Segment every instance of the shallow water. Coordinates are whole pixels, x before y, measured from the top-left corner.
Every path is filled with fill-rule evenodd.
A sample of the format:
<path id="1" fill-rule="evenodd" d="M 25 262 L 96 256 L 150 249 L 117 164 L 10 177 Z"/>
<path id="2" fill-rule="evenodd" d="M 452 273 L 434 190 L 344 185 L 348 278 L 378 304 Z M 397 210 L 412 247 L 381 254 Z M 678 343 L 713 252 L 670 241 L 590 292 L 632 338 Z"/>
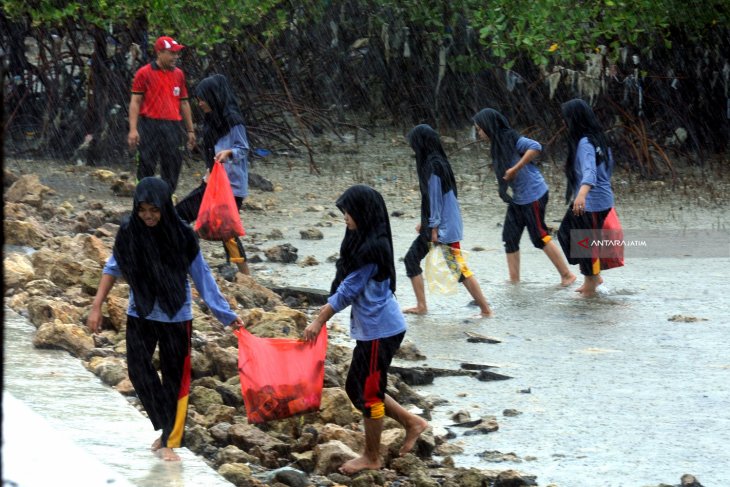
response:
<path id="1" fill-rule="evenodd" d="M 178 450 L 183 462 L 163 462 L 148 450 L 156 435 L 148 419 L 144 417 L 121 395 L 104 384 L 94 375 L 83 367 L 78 359 L 61 350 L 40 350 L 33 347 L 31 340 L 35 328 L 19 315 L 6 308 L 4 323 L 4 388 L 15 398 L 45 420 L 46 425 L 16 423 L 25 417 L 23 409 L 13 408 L 4 411 L 4 422 L 11 424 L 13 428 L 4 428 L 4 436 L 11 448 L 22 448 L 29 445 L 23 438 L 34 437 L 43 450 L 54 457 L 41 465 L 37 463 L 37 452 L 7 451 L 4 443 L 3 452 L 4 475 L 12 473 L 16 476 L 3 479 L 19 481 L 21 486 L 50 485 L 74 485 L 94 487 L 105 485 L 134 485 L 146 487 L 225 486 L 232 485 L 185 447 Z M 51 469 L 61 461 L 65 468 L 49 472 L 33 472 L 37 469 Z M 60 450 L 68 443 L 54 440 L 60 437 L 76 447 Z M 88 464 L 87 455 L 97 460 L 101 467 Z M 47 427 L 54 433 L 48 436 L 41 426 Z M 84 457 L 78 454 L 76 449 L 83 449 Z"/>
<path id="2" fill-rule="evenodd" d="M 692 473 L 707 487 L 730 485 L 730 420 L 727 415 L 730 399 L 730 355 L 727 350 L 730 321 L 729 285 L 726 276 L 730 258 L 730 247 L 720 249 L 721 258 L 628 258 L 625 267 L 604 272 L 605 281 L 597 298 L 583 299 L 572 288 L 559 288 L 557 274 L 541 251 L 531 247 L 525 234 L 522 243 L 522 284 L 506 284 L 507 270 L 500 240 L 499 214 L 480 215 L 478 198 L 464 204 L 466 235 L 462 246 L 467 250 L 478 245 L 486 250 L 468 252 L 468 262 L 497 313 L 493 319 L 473 319 L 477 311 L 464 288 L 452 297 L 429 296 L 429 315 L 421 317 L 409 316 L 406 339 L 415 342 L 428 359 L 416 364 L 457 369 L 463 362 L 499 365 L 495 371 L 513 379 L 488 383 L 462 377 L 438 378 L 433 385 L 418 388 L 422 393 L 449 400 L 433 411 L 433 425 L 443 427 L 453 423 L 452 414 L 465 409 L 473 418 L 495 415 L 501 429 L 488 435 L 464 436 L 461 428 L 451 428 L 466 453 L 454 457 L 457 466 L 506 469 L 511 467 L 537 476 L 540 486 L 639 486 L 678 482 L 681 474 Z M 336 252 L 345 228 L 340 218 L 332 218 L 333 226 L 322 228 L 324 241 L 294 240 L 301 256 L 314 255 L 322 265 L 311 267 L 269 265 L 268 278 L 290 285 L 327 289 L 335 270 L 325 259 Z M 624 228 L 728 228 L 724 214 L 717 212 L 702 216 L 689 212 L 674 214 L 628 208 L 625 212 Z M 396 255 L 404 255 L 414 235 L 415 218 L 391 218 Z M 416 303 L 402 263 L 397 261 L 399 300 L 404 308 Z M 525 461 L 492 463 L 478 457 L 484 451 L 512 452 Z M 465 330 L 503 339 L 501 344 L 475 344 L 466 342 Z M 667 321 L 676 313 L 708 320 L 688 323 Z M 523 414 L 509 418 L 501 413 L 506 409 L 516 409 Z M 347 312 L 334 319 L 347 325 Z M 562 214 L 549 214 L 548 222 L 559 220 Z"/>
<path id="3" fill-rule="evenodd" d="M 454 456 L 456 465 L 492 469 L 514 468 L 537 476 L 539 486 L 634 487 L 663 483 L 678 484 L 682 473 L 695 474 L 705 487 L 730 486 L 730 418 L 730 353 L 727 346 L 730 329 L 730 287 L 726 276 L 730 260 L 730 242 L 713 258 L 628 258 L 625 267 L 604 272 L 606 282 L 597 298 L 585 299 L 557 286 L 557 275 L 543 253 L 531 247 L 526 235 L 522 242 L 522 285 L 506 285 L 507 271 L 500 237 L 505 205 L 495 199 L 493 182 L 476 180 L 461 184 L 459 197 L 464 215 L 466 256 L 497 316 L 478 321 L 465 289 L 452 297 L 429 296 L 430 313 L 423 317 L 408 316 L 407 340 L 414 341 L 428 359 L 410 365 L 456 368 L 463 362 L 499 365 L 495 371 L 513 378 L 506 381 L 484 382 L 462 377 L 439 378 L 433 385 L 418 388 L 422 393 L 449 400 L 434 410 L 432 423 L 442 431 L 456 411 L 467 410 L 473 418 L 496 415 L 501 429 L 486 436 L 465 436 L 460 428 L 451 428 L 466 453 Z M 311 255 L 321 264 L 310 267 L 267 263 L 251 265 L 256 276 L 279 285 L 328 289 L 335 267 L 325 260 L 337 252 L 345 227 L 333 202 L 351 184 L 364 181 L 382 192 L 391 211 L 402 211 L 403 217 L 391 217 L 396 257 L 404 256 L 413 237 L 419 211 L 415 176 L 403 162 L 406 151 L 391 147 L 370 149 L 367 155 L 340 156 L 341 167 L 324 167 L 324 177 L 266 167 L 260 170 L 283 188 L 279 194 L 253 193 L 251 200 L 279 199 L 279 204 L 266 213 L 243 212 L 248 235 L 243 242 L 264 248 L 287 242 L 299 248 L 300 261 Z M 616 205 L 625 229 L 723 230 L 730 228 L 725 209 L 698 196 L 687 197 L 661 189 L 638 186 L 637 192 L 619 191 Z M 66 377 L 35 377 L 61 386 L 42 391 L 65 411 L 80 409 L 72 393 L 79 380 L 74 373 Z M 396 262 L 399 300 L 404 308 L 415 304 L 402 262 Z M 547 224 L 557 227 L 565 208 L 555 190 L 548 208 Z M 478 455 L 491 450 L 516 454 L 523 462 L 490 463 Z M 465 330 L 503 339 L 501 344 L 474 344 L 466 342 Z M 324 240 L 300 240 L 299 230 L 317 223 Z M 667 321 L 676 313 L 708 320 L 691 323 Z M 90 380 L 109 393 L 108 401 L 126 401 L 92 376 Z M 477 174 L 475 161 L 469 166 L 455 167 L 458 176 Z M 275 227 L 285 234 L 279 241 L 260 237 Z M 46 356 L 27 344 L 20 352 L 23 357 Z M 102 448 L 99 457 L 122 458 L 112 444 L 108 456 Z M 501 413 L 507 408 L 520 410 L 521 415 L 509 418 Z M 627 187 L 621 173 L 613 178 L 616 188 Z M 65 355 L 89 379 L 90 374 L 64 352 L 52 352 Z M 322 205 L 325 211 L 307 212 L 309 205 Z M 333 320 L 347 326 L 347 312 Z M 57 415 L 57 426 L 65 427 L 67 419 Z M 145 428 L 139 441 L 152 442 Z M 370 162 L 361 166 L 356 159 L 368 157 Z M 219 253 L 218 243 L 205 243 Z M 143 462 L 140 473 L 153 467 Z"/>

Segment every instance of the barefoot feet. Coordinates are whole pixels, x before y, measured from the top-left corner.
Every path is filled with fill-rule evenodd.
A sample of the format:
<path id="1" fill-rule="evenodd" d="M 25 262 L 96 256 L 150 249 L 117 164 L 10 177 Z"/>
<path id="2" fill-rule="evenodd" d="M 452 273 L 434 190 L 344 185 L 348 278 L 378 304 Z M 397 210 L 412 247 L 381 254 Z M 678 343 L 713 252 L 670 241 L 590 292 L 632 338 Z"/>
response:
<path id="1" fill-rule="evenodd" d="M 360 471 L 369 469 L 370 470 L 378 470 L 382 467 L 380 460 L 374 460 L 364 456 L 361 456 L 344 463 L 339 469 L 340 473 L 347 475 L 351 475 Z"/>
<path id="2" fill-rule="evenodd" d="M 423 315 L 427 314 L 427 307 L 423 306 L 417 306 L 409 308 L 403 309 L 403 313 L 408 314 Z"/>
<path id="3" fill-rule="evenodd" d="M 167 461 L 180 461 L 181 459 L 179 455 L 171 448 L 165 447 L 160 447 L 156 452 L 157 456 L 161 458 L 162 460 Z"/>
<path id="4" fill-rule="evenodd" d="M 162 438 L 160 437 L 155 440 L 151 446 L 151 451 L 155 452 L 159 450 L 162 446 Z"/>
<path id="5" fill-rule="evenodd" d="M 399 454 L 402 456 L 410 452 L 414 447 L 419 437 L 429 426 L 427 421 L 421 417 L 414 415 L 411 422 L 406 427 L 406 435 L 403 444 L 400 449 Z"/>
<path id="6" fill-rule="evenodd" d="M 576 275 L 570 272 L 566 275 L 561 276 L 561 281 L 560 285 L 563 287 L 567 287 L 574 283 L 576 281 L 577 277 Z"/>
<path id="7" fill-rule="evenodd" d="M 601 275 L 595 276 L 585 276 L 583 284 L 575 291 L 580 293 L 584 296 L 595 296 L 597 287 L 601 285 L 605 281 Z"/>

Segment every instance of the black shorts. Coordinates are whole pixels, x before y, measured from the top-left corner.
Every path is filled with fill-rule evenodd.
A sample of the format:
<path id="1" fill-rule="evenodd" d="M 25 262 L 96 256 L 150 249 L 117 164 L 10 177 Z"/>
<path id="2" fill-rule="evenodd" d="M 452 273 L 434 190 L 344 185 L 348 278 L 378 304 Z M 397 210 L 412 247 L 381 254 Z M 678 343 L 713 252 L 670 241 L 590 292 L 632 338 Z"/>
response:
<path id="1" fill-rule="evenodd" d="M 599 275 L 601 268 L 601 263 L 599 258 L 575 258 L 571 257 L 570 234 L 570 230 L 601 230 L 610 209 L 597 212 L 585 212 L 581 215 L 574 215 L 571 203 L 561 223 L 558 233 L 558 239 L 569 264 L 574 265 L 578 264 L 581 274 L 585 276 L 590 276 Z"/>
<path id="2" fill-rule="evenodd" d="M 531 203 L 524 205 L 514 203 L 510 203 L 504 221 L 502 237 L 506 253 L 511 253 L 519 251 L 519 243 L 523 232 L 526 226 L 531 240 L 533 244 L 536 248 L 541 249 L 552 239 L 548 231 L 545 221 L 545 211 L 549 197 L 549 193 L 547 190 L 542 197 Z"/>
<path id="3" fill-rule="evenodd" d="M 393 336 L 369 341 L 357 341 L 348 373 L 345 388 L 348 396 L 355 407 L 363 412 L 364 416 L 373 419 L 380 419 L 385 415 L 384 402 L 387 386 L 387 375 L 390 364 L 404 337 L 405 331 Z"/>

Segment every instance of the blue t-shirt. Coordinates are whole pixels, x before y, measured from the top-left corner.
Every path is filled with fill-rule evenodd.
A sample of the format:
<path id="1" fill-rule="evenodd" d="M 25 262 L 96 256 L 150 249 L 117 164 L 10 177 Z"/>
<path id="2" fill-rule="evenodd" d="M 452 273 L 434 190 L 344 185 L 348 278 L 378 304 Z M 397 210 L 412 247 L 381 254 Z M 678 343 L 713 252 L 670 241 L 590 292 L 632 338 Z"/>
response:
<path id="1" fill-rule="evenodd" d="M 350 336 L 355 340 L 368 341 L 394 336 L 406 330 L 406 323 L 399 306 L 390 288 L 390 278 L 379 282 L 371 278 L 377 273 L 377 264 L 368 264 L 347 275 L 338 287 L 335 293 L 328 298 L 328 302 L 337 313 L 351 304 Z"/>
<path id="2" fill-rule="evenodd" d="M 221 293 L 207 263 L 200 252 L 191 264 L 189 270 L 196 288 L 203 299 L 218 320 L 227 326 L 238 317 L 230 308 L 228 303 Z M 180 322 L 192 320 L 192 295 L 189 281 L 186 280 L 186 300 L 178 312 L 171 318 L 162 310 L 156 300 L 152 310 L 144 319 L 161 322 Z M 113 254 L 108 259 L 103 270 L 103 274 L 108 274 L 117 278 L 122 277 L 122 273 Z M 130 287 L 128 310 L 127 314 L 134 317 L 139 317 L 135 304 L 133 291 Z"/>
<path id="3" fill-rule="evenodd" d="M 574 165 L 574 169 L 576 177 L 576 181 L 573 191 L 573 198 L 576 197 L 582 185 L 586 184 L 592 186 L 586 197 L 586 211 L 593 212 L 608 210 L 614 206 L 614 198 L 611 186 L 610 179 L 612 174 L 613 162 L 612 156 L 609 150 L 608 160 L 604 160 L 602 164 L 596 166 L 595 148 L 589 141 L 586 136 L 579 141 L 577 148 Z"/>
<path id="4" fill-rule="evenodd" d="M 430 177 L 428 186 L 430 211 L 429 224 L 431 228 L 438 227 L 438 238 L 439 242 L 447 244 L 461 241 L 463 238 L 463 223 L 460 211 L 460 207 L 453 190 L 444 194 L 442 191 L 441 179 L 435 174 Z"/>
<path id="5" fill-rule="evenodd" d="M 218 140 L 215 145 L 214 150 L 216 154 L 223 150 L 232 149 L 232 156 L 224 164 L 231 186 L 234 196 L 245 198 L 248 196 L 248 163 L 249 143 L 244 125 L 237 125 L 232 128 L 230 132 Z"/>
<path id="6" fill-rule="evenodd" d="M 526 205 L 538 200 L 548 191 L 548 187 L 540 171 L 536 165 L 532 163 L 528 163 L 519 171 L 513 180 L 509 181 L 509 185 L 512 190 L 512 199 L 515 204 Z M 517 154 L 508 167 L 514 167 L 521 157 L 529 150 L 542 151 L 542 147 L 538 142 L 523 136 L 520 136 L 516 143 Z"/>

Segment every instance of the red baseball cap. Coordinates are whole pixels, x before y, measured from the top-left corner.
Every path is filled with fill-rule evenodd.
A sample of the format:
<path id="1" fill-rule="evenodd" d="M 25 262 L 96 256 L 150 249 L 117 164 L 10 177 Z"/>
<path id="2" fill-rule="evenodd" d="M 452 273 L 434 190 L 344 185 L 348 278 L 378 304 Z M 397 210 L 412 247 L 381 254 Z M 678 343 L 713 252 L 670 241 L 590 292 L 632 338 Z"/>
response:
<path id="1" fill-rule="evenodd" d="M 156 52 L 163 50 L 169 50 L 173 52 L 177 52 L 181 50 L 186 46 L 180 44 L 171 37 L 167 36 L 161 36 L 155 41 L 154 48 Z"/>

